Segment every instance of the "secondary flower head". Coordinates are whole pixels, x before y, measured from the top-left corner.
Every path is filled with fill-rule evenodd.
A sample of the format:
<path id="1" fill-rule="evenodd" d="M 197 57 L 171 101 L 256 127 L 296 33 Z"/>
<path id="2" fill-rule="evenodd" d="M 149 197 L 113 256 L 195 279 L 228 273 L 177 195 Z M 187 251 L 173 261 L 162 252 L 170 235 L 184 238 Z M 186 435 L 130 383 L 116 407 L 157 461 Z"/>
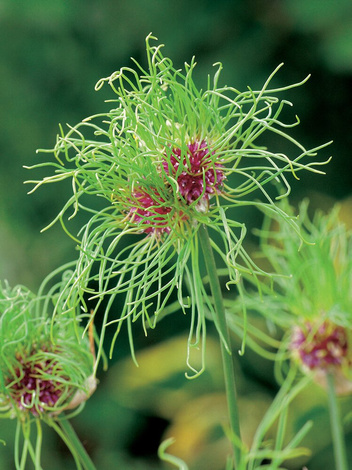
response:
<path id="1" fill-rule="evenodd" d="M 175 68 L 171 60 L 163 55 L 161 45 L 153 45 L 154 38 L 149 35 L 146 41 L 147 56 L 146 67 L 134 61 L 134 68 L 125 67 L 98 82 L 97 91 L 108 82 L 116 98 L 109 101 L 111 109 L 85 119 L 66 133 L 62 131 L 53 150 L 56 162 L 46 164 L 55 168 L 54 174 L 36 182 L 36 186 L 71 179 L 74 190 L 72 196 L 55 220 L 60 220 L 67 232 L 65 215 L 68 208 L 87 212 L 88 218 L 77 239 L 81 250 L 80 260 L 68 286 L 69 295 L 85 305 L 85 291 L 94 303 L 94 315 L 101 307 L 104 297 L 109 296 L 103 327 L 115 323 L 119 333 L 123 321 L 130 322 L 129 333 L 136 318 L 141 318 L 145 330 L 153 325 L 175 290 L 182 309 L 189 307 L 193 317 L 190 338 L 204 330 L 203 302 L 205 293 L 199 269 L 198 229 L 205 224 L 218 239 L 214 246 L 228 274 L 228 283 L 237 283 L 242 272 L 257 273 L 257 268 L 241 245 L 247 229 L 242 221 L 233 219 L 234 208 L 247 205 L 260 207 L 290 220 L 274 201 L 274 196 L 283 197 L 290 192 L 289 176 L 297 177 L 297 171 L 306 170 L 320 173 L 316 167 L 321 164 L 311 159 L 322 146 L 308 151 L 288 133 L 290 128 L 298 124 L 298 119 L 290 124 L 282 123 L 279 118 L 282 109 L 291 103 L 276 96 L 304 82 L 270 90 L 270 83 L 276 71 L 268 79 L 259 91 L 248 90 L 241 92 L 232 87 L 218 85 L 222 65 L 217 63 L 217 70 L 205 90 L 198 89 L 193 79 L 196 63 L 194 59 L 181 70 Z M 273 152 L 263 146 L 260 140 L 264 131 L 273 133 L 291 146 L 289 155 Z M 120 315 L 113 317 L 109 314 L 115 296 L 124 297 L 125 303 Z M 103 209 L 97 209 L 97 198 L 103 201 Z M 188 294 L 183 291 L 187 284 Z"/>
<path id="2" fill-rule="evenodd" d="M 265 288 L 263 295 L 259 300 L 256 294 L 246 300 L 248 307 L 264 315 L 270 322 L 274 322 L 286 331 L 288 352 L 305 373 L 311 373 L 317 382 L 325 386 L 327 373 L 331 373 L 335 377 L 337 392 L 341 394 L 352 392 L 352 344 L 351 340 L 352 316 L 352 234 L 339 218 L 339 210 L 337 206 L 327 214 L 317 211 L 312 219 L 308 215 L 308 205 L 305 200 L 300 206 L 297 222 L 305 240 L 298 251 L 296 238 L 282 222 L 277 229 L 262 231 L 261 245 L 264 254 L 278 275 L 275 279 L 274 290 Z M 287 212 L 293 214 L 293 209 L 286 207 Z"/>
<path id="3" fill-rule="evenodd" d="M 83 331 L 72 314 L 64 314 L 60 309 L 59 295 L 37 296 L 21 285 L 11 289 L 6 283 L 0 286 L 0 418 L 18 418 L 18 428 L 22 430 L 23 437 L 26 443 L 23 447 L 20 443 L 20 432 L 16 432 L 16 452 L 23 450 L 24 454 L 21 458 L 25 461 L 27 451 L 31 446 L 29 435 L 32 421 L 36 419 L 37 429 L 44 422 L 54 427 L 58 415 L 65 410 L 76 408 L 84 403 L 96 387 L 94 375 L 94 356 L 87 338 L 81 339 Z M 39 445 L 31 455 L 36 462 L 34 455 L 41 450 Z M 57 313 L 55 320 L 50 315 L 56 307 Z"/>
<path id="4" fill-rule="evenodd" d="M 323 387 L 327 387 L 327 374 L 331 374 L 334 379 L 336 394 L 341 395 L 351 394 L 352 390 L 352 354 L 351 331 L 350 327 L 342 326 L 335 323 L 328 319 L 322 321 L 317 320 L 315 325 L 310 322 L 301 323 L 303 325 L 293 327 L 290 335 L 289 344 L 293 359 L 297 361 L 305 373 L 313 373 L 315 381 Z"/>
<path id="5" fill-rule="evenodd" d="M 308 369 L 313 370 L 317 369 L 327 371 L 331 368 L 342 366 L 344 362 L 349 363 L 349 343 L 346 329 L 341 326 L 337 325 L 326 320 L 313 325 L 310 321 L 300 326 L 295 326 L 292 332 L 290 344 L 290 348 L 295 357 Z"/>

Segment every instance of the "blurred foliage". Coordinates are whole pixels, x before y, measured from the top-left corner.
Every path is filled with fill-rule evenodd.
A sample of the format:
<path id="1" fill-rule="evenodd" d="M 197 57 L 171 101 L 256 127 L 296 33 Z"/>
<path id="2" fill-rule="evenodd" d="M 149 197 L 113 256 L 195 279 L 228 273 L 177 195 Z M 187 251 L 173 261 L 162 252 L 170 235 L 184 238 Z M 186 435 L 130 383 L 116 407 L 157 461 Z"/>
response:
<path id="1" fill-rule="evenodd" d="M 333 198 L 341 199 L 351 195 L 352 160 L 350 156 L 351 143 L 352 61 L 352 3 L 348 0 L 271 0 L 220 0 L 216 2 L 208 0 L 99 0 L 3 0 L 0 4 L 0 62 L 1 76 L 0 99 L 0 279 L 7 278 L 11 284 L 23 283 L 35 290 L 46 275 L 61 264 L 75 258 L 74 243 L 63 236 L 60 226 L 43 233 L 38 233 L 56 214 L 66 198 L 54 188 L 48 188 L 28 197 L 22 181 L 37 177 L 21 167 L 40 161 L 34 150 L 53 146 L 59 123 L 74 123 L 109 106 L 102 102 L 108 96 L 93 91 L 96 81 L 124 65 L 130 65 L 131 56 L 144 63 L 144 38 L 151 30 L 165 46 L 165 52 L 180 67 L 195 54 L 198 64 L 196 77 L 202 87 L 215 61 L 224 63 L 222 82 L 243 89 L 248 85 L 256 89 L 279 63 L 286 62 L 276 79 L 281 85 L 300 80 L 311 72 L 312 76 L 306 86 L 291 91 L 287 99 L 293 102 L 302 122 L 296 137 L 309 147 L 334 138 L 334 143 L 330 150 L 334 158 L 326 169 L 327 176 L 305 175 L 294 186 L 292 198 L 299 199 L 304 195 L 312 195 L 318 204 Z M 100 468 L 162 469 L 156 457 L 156 449 L 163 435 L 177 434 L 177 442 L 187 442 L 180 451 L 188 458 L 202 458 L 197 450 L 212 451 L 204 454 L 211 463 L 211 454 L 223 455 L 226 445 L 222 439 L 221 417 L 223 406 L 222 387 L 215 354 L 209 361 L 209 370 L 197 381 L 188 382 L 184 377 L 181 339 L 176 338 L 163 345 L 153 346 L 166 336 L 182 333 L 184 322 L 167 319 L 146 340 L 141 333 L 139 345 L 164 348 L 162 353 L 157 349 L 142 351 L 138 370 L 130 361 L 127 342 L 121 338 L 119 351 L 115 359 L 124 361 L 111 368 L 108 381 L 102 373 L 99 389 L 74 424 Z M 248 353 L 241 361 L 241 392 L 246 416 L 256 420 L 276 390 L 270 362 L 263 369 L 263 361 Z M 317 424 L 311 434 L 314 451 L 308 469 L 333 468 L 326 463 L 331 456 L 329 427 L 325 413 L 325 395 L 315 389 L 306 391 L 304 397 L 293 406 L 292 414 L 297 421 L 306 419 L 306 413 L 315 413 Z M 75 468 L 64 447 L 49 430 L 45 435 L 44 469 Z M 0 445 L 0 469 L 13 469 L 11 442 L 13 423 L 3 424 L 0 437 L 6 440 L 7 447 Z M 238 216 L 250 226 L 257 224 L 257 214 L 243 211 Z M 346 217 L 351 219 L 351 209 L 347 206 Z M 209 341 L 209 352 L 213 352 L 213 343 Z"/>
<path id="2" fill-rule="evenodd" d="M 348 152 L 351 136 L 347 129 L 350 114 L 352 53 L 352 7 L 349 1 L 278 1 L 251 0 L 247 2 L 222 0 L 216 3 L 205 0 L 186 1 L 140 0 L 123 1 L 105 0 L 99 2 L 81 0 L 67 1 L 45 0 L 5 1 L 0 4 L 0 65 L 1 69 L 0 108 L 1 131 L 0 148 L 0 186 L 1 196 L 0 215 L 3 222 L 0 232 L 2 262 L 0 273 L 12 283 L 24 282 L 31 288 L 35 288 L 40 278 L 63 260 L 71 259 L 72 246 L 60 235 L 60 228 L 55 228 L 43 235 L 37 234 L 59 209 L 64 196 L 48 188 L 30 197 L 26 197 L 27 187 L 21 184 L 35 175 L 22 168 L 44 157 L 35 155 L 36 147 L 47 148 L 54 145 L 59 123 L 74 123 L 103 109 L 106 94 L 94 92 L 95 82 L 123 65 L 130 65 L 131 56 L 144 63 L 144 38 L 151 30 L 166 46 L 166 52 L 178 66 L 196 56 L 198 63 L 197 76 L 201 87 L 216 61 L 224 63 L 223 82 L 242 88 L 259 86 L 280 61 L 286 63 L 276 79 L 285 84 L 300 80 L 312 72 L 312 77 L 306 86 L 291 92 L 287 98 L 292 100 L 302 121 L 298 138 L 308 146 L 333 138 L 335 142 L 331 150 L 334 156 L 324 179 L 324 190 L 340 198 L 351 191 L 350 173 L 352 164 Z M 294 191 L 299 192 L 320 188 L 322 180 L 314 175 L 305 175 Z"/>

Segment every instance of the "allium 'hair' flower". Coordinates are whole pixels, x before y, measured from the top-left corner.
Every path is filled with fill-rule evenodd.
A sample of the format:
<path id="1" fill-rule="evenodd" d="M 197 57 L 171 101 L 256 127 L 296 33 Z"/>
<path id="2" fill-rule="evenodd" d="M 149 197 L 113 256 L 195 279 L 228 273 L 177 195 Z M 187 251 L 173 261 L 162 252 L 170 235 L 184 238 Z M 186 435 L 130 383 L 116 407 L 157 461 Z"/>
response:
<path id="1" fill-rule="evenodd" d="M 96 383 L 93 373 L 94 367 L 94 355 L 87 338 L 82 339 L 83 330 L 78 324 L 78 319 L 70 313 L 61 313 L 57 295 L 37 296 L 24 287 L 18 286 L 12 289 L 6 284 L 0 286 L 0 418 L 18 418 L 18 426 L 16 452 L 20 452 L 20 428 L 25 442 L 22 448 L 23 456 L 16 455 L 16 461 L 25 462 L 28 454 L 38 466 L 40 459 L 40 438 L 34 449 L 29 436 L 32 422 L 36 420 L 37 430 L 42 421 L 57 430 L 60 425 L 60 415 L 63 411 L 77 407 L 83 403 L 95 389 Z M 54 320 L 49 316 L 56 307 L 57 314 Z"/>
<path id="2" fill-rule="evenodd" d="M 52 167 L 55 174 L 38 181 L 34 189 L 44 183 L 52 183 L 67 179 L 72 180 L 73 194 L 57 218 L 67 230 L 65 216 L 67 209 L 87 211 L 89 219 L 79 234 L 80 258 L 68 289 L 71 296 L 84 303 L 83 293 L 89 293 L 96 314 L 104 300 L 103 339 L 105 326 L 115 323 L 119 333 L 123 321 L 127 322 L 132 346 L 132 324 L 141 317 L 144 328 L 153 327 L 174 291 L 183 310 L 189 307 L 192 316 L 190 338 L 190 345 L 199 345 L 204 326 L 204 302 L 211 310 L 202 281 L 200 270 L 198 230 L 204 223 L 218 239 L 212 244 L 228 274 L 229 283 L 237 283 L 243 271 L 256 275 L 260 272 L 241 245 L 247 231 L 244 223 L 233 219 L 233 210 L 241 206 L 253 205 L 278 215 L 294 225 L 272 198 L 289 195 L 290 187 L 287 177 L 303 170 L 320 173 L 316 167 L 322 163 L 312 161 L 311 157 L 327 144 L 308 151 L 287 132 L 299 123 L 298 119 L 291 124 L 280 122 L 279 117 L 284 107 L 292 104 L 275 96 L 305 82 L 270 90 L 270 83 L 276 71 L 268 79 L 259 91 L 247 90 L 243 93 L 232 87 L 218 85 L 221 63 L 205 91 L 197 89 L 192 76 L 196 65 L 194 58 L 184 71 L 175 69 L 170 59 L 163 56 L 160 45 L 152 45 L 153 36 L 146 39 L 147 53 L 147 68 L 135 62 L 136 70 L 126 67 L 99 81 L 96 87 L 99 91 L 106 81 L 118 98 L 109 101 L 113 109 L 88 118 L 59 136 L 53 152 L 57 161 L 39 165 Z M 284 153 L 270 151 L 261 144 L 260 139 L 264 131 L 276 134 L 278 149 L 281 139 L 290 146 L 290 157 Z M 119 314 L 113 313 L 112 304 L 117 294 L 125 303 Z M 98 210 L 94 196 L 105 202 L 103 208 Z M 255 200 L 246 197 L 255 192 Z M 189 292 L 183 295 L 185 284 Z"/>
<path id="3" fill-rule="evenodd" d="M 305 200 L 300 206 L 297 220 L 303 236 L 307 242 L 302 244 L 298 251 L 297 240 L 284 224 L 280 224 L 278 229 L 269 230 L 267 224 L 261 234 L 261 245 L 263 253 L 279 276 L 275 277 L 274 289 L 263 287 L 263 293 L 260 297 L 254 293 L 248 294 L 245 301 L 248 308 L 264 315 L 270 322 L 274 322 L 286 331 L 288 349 L 293 358 L 299 363 L 303 371 L 313 373 L 315 380 L 325 385 L 327 373 L 332 373 L 335 378 L 337 392 L 341 394 L 352 392 L 352 345 L 351 341 L 352 321 L 352 234 L 339 219 L 337 206 L 328 214 L 317 211 L 312 221 L 308 215 L 308 205 Z M 293 214 L 293 209 L 286 207 L 286 212 Z"/>

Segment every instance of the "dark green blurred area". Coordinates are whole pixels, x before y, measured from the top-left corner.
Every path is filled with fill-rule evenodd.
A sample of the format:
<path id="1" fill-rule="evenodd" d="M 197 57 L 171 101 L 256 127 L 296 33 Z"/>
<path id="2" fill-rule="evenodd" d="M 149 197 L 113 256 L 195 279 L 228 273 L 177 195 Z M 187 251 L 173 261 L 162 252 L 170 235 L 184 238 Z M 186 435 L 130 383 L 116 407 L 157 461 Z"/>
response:
<path id="1" fill-rule="evenodd" d="M 196 77 L 203 88 L 213 64 L 220 61 L 224 67 L 221 82 L 243 90 L 247 87 L 258 89 L 280 62 L 286 63 L 275 78 L 277 85 L 287 85 L 313 74 L 306 85 L 288 92 L 286 98 L 294 103 L 294 111 L 302 120 L 294 136 L 307 147 L 313 147 L 333 138 L 334 144 L 322 152 L 322 160 L 333 154 L 333 161 L 325 168 L 326 176 L 303 174 L 300 182 L 292 181 L 292 200 L 310 195 L 320 202 L 346 199 L 352 192 L 352 131 L 352 4 L 350 0 L 285 0 L 214 1 L 206 0 L 99 0 L 3 0 L 0 5 L 0 279 L 7 279 L 12 285 L 24 284 L 35 291 L 46 275 L 65 262 L 76 258 L 75 245 L 57 225 L 45 232 L 39 233 L 60 210 L 66 199 L 65 187 L 45 187 L 30 196 L 25 193 L 32 188 L 22 181 L 41 178 L 39 170 L 29 171 L 22 168 L 44 160 L 45 154 L 35 155 L 36 148 L 50 148 L 54 146 L 59 123 L 73 125 L 89 115 L 107 109 L 104 100 L 112 96 L 107 88 L 95 93 L 94 86 L 97 80 L 130 63 L 131 56 L 144 64 L 145 38 L 151 31 L 165 46 L 164 52 L 179 68 L 195 54 L 198 63 Z M 138 375 L 139 369 L 112 368 L 108 381 L 103 373 L 99 390 L 75 422 L 78 431 L 96 460 L 98 469 L 163 469 L 155 457 L 156 447 L 169 423 L 175 424 L 177 411 L 167 407 L 178 395 L 179 411 L 189 401 L 212 393 L 219 394 L 222 388 L 221 379 L 209 372 L 197 381 L 187 382 L 182 371 L 166 370 L 150 391 L 150 383 L 138 390 L 134 405 L 125 399 L 132 393 L 126 384 L 126 377 Z M 263 408 L 275 389 L 272 385 L 272 365 L 249 355 L 242 364 L 240 392 L 258 394 Z M 320 436 L 309 469 L 330 468 L 327 462 L 331 459 L 329 424 L 325 415 L 324 394 L 305 408 L 318 410 Z M 53 434 L 47 433 L 43 466 L 50 470 L 75 468 L 69 456 Z M 12 470 L 11 430 L 1 422 L 1 436 L 8 444 L 0 449 L 0 469 Z M 173 330 L 166 319 L 140 346 L 147 346 L 162 340 L 165 334 L 172 336 Z M 187 318 L 173 322 L 174 334 L 187 330 Z M 251 227 L 257 222 L 251 212 L 238 214 Z M 129 354 L 123 337 L 119 343 L 118 359 Z M 208 468 L 203 461 L 190 468 L 217 470 L 208 456 Z M 171 346 L 163 360 L 168 364 L 173 350 Z M 213 451 L 213 455 L 222 455 L 222 443 Z M 159 368 L 153 357 L 148 368 Z M 196 423 L 192 432 L 184 425 L 184 433 L 196 433 Z M 78 218 L 72 227 L 80 227 Z M 119 391 L 119 377 L 124 386 Z M 146 396 L 139 396 L 145 386 Z M 162 411 L 157 406 L 165 401 Z M 171 375 L 176 382 L 169 385 Z"/>

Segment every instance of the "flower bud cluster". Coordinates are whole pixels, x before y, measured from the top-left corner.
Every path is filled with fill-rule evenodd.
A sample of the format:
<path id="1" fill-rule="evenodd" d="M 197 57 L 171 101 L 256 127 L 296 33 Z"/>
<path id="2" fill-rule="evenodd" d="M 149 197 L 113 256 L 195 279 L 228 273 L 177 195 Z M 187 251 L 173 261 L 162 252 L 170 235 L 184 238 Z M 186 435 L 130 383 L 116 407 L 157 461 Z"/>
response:
<path id="1" fill-rule="evenodd" d="M 200 212 L 207 212 L 209 205 L 209 199 L 214 195 L 220 193 L 222 184 L 225 178 L 224 172 L 221 164 L 212 162 L 214 153 L 210 151 L 206 140 L 199 141 L 195 140 L 187 145 L 187 154 L 183 155 L 181 148 L 173 147 L 170 158 L 163 161 L 162 168 L 166 174 L 159 176 L 161 177 L 172 176 L 177 182 L 178 192 L 183 203 L 187 206 L 195 203 L 196 210 Z M 174 201 L 168 202 L 154 189 L 147 191 L 138 189 L 133 192 L 133 199 L 136 205 L 130 209 L 129 215 L 132 221 L 145 227 L 142 231 L 146 233 L 156 232 L 160 234 L 164 232 L 169 233 L 171 229 L 168 223 L 169 214 L 173 211 Z M 165 177 L 165 184 L 167 187 L 167 182 Z M 179 214 L 183 219 L 183 213 Z"/>
<path id="2" fill-rule="evenodd" d="M 300 327 L 295 326 L 292 333 L 290 347 L 295 356 L 299 359 L 304 366 L 311 370 L 322 369 L 326 371 L 331 367 L 342 366 L 348 359 L 348 340 L 346 330 L 342 326 L 336 325 L 326 320 L 317 326 L 309 322 Z"/>
<path id="3" fill-rule="evenodd" d="M 64 371 L 60 367 L 58 361 L 54 359 L 38 360 L 38 362 L 33 361 L 32 357 L 36 355 L 33 350 L 28 358 L 22 357 L 19 360 L 19 367 L 15 369 L 15 377 L 11 379 L 7 378 L 8 386 L 8 392 L 18 409 L 24 411 L 29 411 L 36 416 L 54 408 L 59 399 L 62 394 L 63 390 L 61 382 L 62 378 L 66 379 Z"/>

